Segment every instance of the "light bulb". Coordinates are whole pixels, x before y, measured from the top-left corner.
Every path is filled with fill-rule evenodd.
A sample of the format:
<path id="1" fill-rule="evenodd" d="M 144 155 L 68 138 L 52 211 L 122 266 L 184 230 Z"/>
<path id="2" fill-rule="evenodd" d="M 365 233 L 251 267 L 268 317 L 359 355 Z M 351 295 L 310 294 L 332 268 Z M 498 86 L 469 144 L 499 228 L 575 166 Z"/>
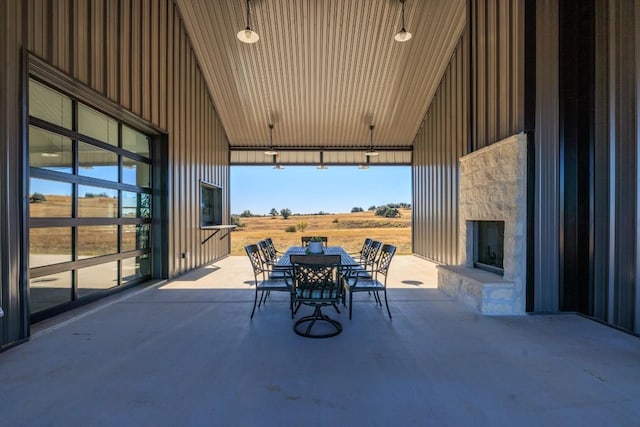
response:
<path id="1" fill-rule="evenodd" d="M 412 36 L 412 34 L 408 32 L 403 28 L 402 29 L 402 30 L 395 35 L 394 38 L 396 41 L 400 42 L 404 42 L 410 40 Z"/>
<path id="2" fill-rule="evenodd" d="M 237 34 L 237 38 L 242 42 L 250 44 L 257 42 L 259 39 L 259 35 L 248 27 L 246 29 L 242 30 L 240 30 Z"/>

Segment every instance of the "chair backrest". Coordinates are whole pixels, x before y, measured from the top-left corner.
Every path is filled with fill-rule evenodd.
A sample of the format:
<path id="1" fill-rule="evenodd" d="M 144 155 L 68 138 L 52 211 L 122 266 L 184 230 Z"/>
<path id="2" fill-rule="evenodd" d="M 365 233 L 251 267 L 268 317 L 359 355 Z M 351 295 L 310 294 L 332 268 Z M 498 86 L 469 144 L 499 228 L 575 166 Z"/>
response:
<path id="1" fill-rule="evenodd" d="M 341 291 L 341 284 L 338 272 L 341 260 L 341 255 L 291 255 L 291 263 L 293 267 L 294 285 L 294 291 L 298 300 L 305 303 L 311 304 L 315 303 L 320 304 L 335 303 L 339 302 Z"/>
<path id="2" fill-rule="evenodd" d="M 359 253 L 361 258 L 364 258 L 366 255 L 373 241 L 373 239 L 369 238 L 365 238 L 363 242 L 363 243 L 362 247 L 358 253 Z"/>
<path id="3" fill-rule="evenodd" d="M 370 244 L 365 256 L 364 255 L 364 260 L 365 264 L 369 265 L 373 265 L 376 261 L 376 257 L 381 246 L 382 246 L 382 242 L 373 240 Z"/>
<path id="4" fill-rule="evenodd" d="M 380 250 L 380 254 L 376 266 L 376 274 L 383 274 L 385 277 L 385 283 L 391 261 L 396 251 L 396 246 L 388 244 L 384 244 Z"/>
<path id="5" fill-rule="evenodd" d="M 264 239 L 268 246 L 273 257 L 275 257 L 277 252 L 277 251 L 272 240 L 272 238 L 268 237 Z"/>
<path id="6" fill-rule="evenodd" d="M 258 242 L 258 246 L 262 255 L 263 262 L 266 264 L 272 264 L 276 261 L 275 260 L 270 251 L 269 246 L 265 240 L 261 240 Z"/>
<path id="7" fill-rule="evenodd" d="M 263 265 L 263 260 L 258 245 L 254 244 L 249 245 L 245 246 L 245 250 L 248 256 L 251 263 L 256 281 L 258 275 L 262 274 L 264 270 Z"/>
<path id="8" fill-rule="evenodd" d="M 304 247 L 308 246 L 308 243 L 313 239 L 319 237 L 322 241 L 324 246 L 326 247 L 328 243 L 328 237 L 324 236 L 305 236 L 301 237 L 301 245 Z"/>

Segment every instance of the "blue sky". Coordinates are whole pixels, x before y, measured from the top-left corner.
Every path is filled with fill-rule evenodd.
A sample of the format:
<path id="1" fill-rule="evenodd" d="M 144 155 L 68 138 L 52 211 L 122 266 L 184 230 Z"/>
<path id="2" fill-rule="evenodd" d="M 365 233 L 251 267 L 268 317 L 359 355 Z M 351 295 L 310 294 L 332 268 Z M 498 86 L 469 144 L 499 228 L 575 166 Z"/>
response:
<path id="1" fill-rule="evenodd" d="M 373 166 L 365 170 L 360 170 L 353 166 L 332 166 L 325 170 L 319 170 L 314 166 L 287 166 L 282 170 L 276 170 L 269 166 L 230 166 L 230 201 L 232 214 L 239 214 L 247 209 L 257 215 L 268 214 L 273 207 L 279 211 L 284 208 L 288 208 L 294 213 L 316 213 L 321 211 L 329 213 L 341 213 L 350 212 L 353 207 L 361 207 L 366 210 L 373 205 L 377 206 L 389 203 L 411 203 L 411 168 L 407 166 Z"/>

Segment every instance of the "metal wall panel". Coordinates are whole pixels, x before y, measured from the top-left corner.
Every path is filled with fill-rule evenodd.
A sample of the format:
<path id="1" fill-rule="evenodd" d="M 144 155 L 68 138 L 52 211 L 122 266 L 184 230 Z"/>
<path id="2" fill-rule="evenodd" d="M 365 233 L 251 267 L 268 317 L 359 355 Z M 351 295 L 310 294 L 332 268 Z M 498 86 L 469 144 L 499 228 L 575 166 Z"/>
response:
<path id="1" fill-rule="evenodd" d="M 473 151 L 523 131 L 524 127 L 524 71 L 523 67 L 524 49 L 524 0 L 479 0 L 468 2 L 468 26 L 470 33 L 470 59 L 472 68 L 470 93 L 471 105 L 471 143 Z"/>
<path id="2" fill-rule="evenodd" d="M 535 230 L 534 255 L 535 259 L 534 274 L 534 310 L 540 312 L 553 312 L 559 309 L 559 223 L 560 218 L 559 195 L 560 186 L 559 167 L 559 97 L 558 52 L 558 3 L 554 0 L 537 1 L 536 24 L 536 98 L 535 139 Z"/>
<path id="3" fill-rule="evenodd" d="M 0 2 L 0 90 L 0 286 L 0 305 L 5 313 L 0 319 L 0 350 L 27 338 L 29 328 L 26 307 L 26 268 L 23 259 L 26 253 L 24 212 L 26 212 L 26 185 L 24 161 L 24 146 L 21 142 L 25 137 L 25 124 L 22 116 L 24 97 L 23 89 L 25 84 L 23 77 L 24 64 L 21 52 L 23 47 L 24 35 L 25 10 L 21 0 L 8 0 Z"/>
<path id="4" fill-rule="evenodd" d="M 199 183 L 202 179 L 224 188 L 223 218 L 229 218 L 229 175 L 226 137 L 181 18 L 173 1 L 98 0 L 29 0 L 28 27 L 28 50 L 83 83 L 159 128 L 165 129 L 168 135 L 168 206 L 169 275 L 174 276 L 227 255 L 229 251 L 229 239 L 214 238 L 202 245 L 209 232 L 199 230 Z"/>
<path id="5" fill-rule="evenodd" d="M 464 155 L 524 130 L 524 0 L 510 1 L 481 0 L 467 2 L 467 26 L 445 73 L 414 142 L 413 167 L 413 202 L 414 208 L 413 237 L 414 253 L 436 261 L 451 264 L 458 264 L 458 158 Z"/>
<path id="6" fill-rule="evenodd" d="M 469 44 L 468 34 L 465 30 L 458 44 L 414 142 L 412 177 L 413 187 L 413 253 L 441 263 L 458 264 L 458 158 L 467 154 L 468 138 L 468 87 L 469 71 L 467 59 Z"/>
<path id="7" fill-rule="evenodd" d="M 613 261 L 610 267 L 613 273 L 613 303 L 612 324 L 634 331 L 635 326 L 637 281 L 636 272 L 638 243 L 636 239 L 638 225 L 636 221 L 638 194 L 637 170 L 638 140 L 637 104 L 638 76 L 636 68 L 636 60 L 635 35 L 637 23 L 635 23 L 635 2 L 611 0 L 610 33 L 613 64 L 614 68 L 610 74 L 611 89 L 610 96 L 610 110 L 613 115 L 610 125 L 615 134 L 615 140 L 610 152 L 613 157 L 612 165 L 613 195 L 615 199 L 612 207 L 611 218 L 614 222 L 612 230 L 614 245 Z"/>

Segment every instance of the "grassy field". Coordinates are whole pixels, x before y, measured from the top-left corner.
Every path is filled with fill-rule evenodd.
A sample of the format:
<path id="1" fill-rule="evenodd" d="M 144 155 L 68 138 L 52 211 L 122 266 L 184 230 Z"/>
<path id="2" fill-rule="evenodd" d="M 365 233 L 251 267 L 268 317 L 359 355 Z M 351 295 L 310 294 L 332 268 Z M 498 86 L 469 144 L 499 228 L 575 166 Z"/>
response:
<path id="1" fill-rule="evenodd" d="M 280 217 L 258 217 L 240 218 L 244 226 L 237 229 L 231 233 L 231 255 L 245 255 L 244 246 L 253 243 L 271 236 L 277 249 L 283 251 L 288 247 L 294 245 L 300 245 L 300 236 L 311 236 L 318 235 L 327 236 L 329 245 L 342 246 L 352 253 L 361 249 L 363 239 L 368 237 L 395 245 L 397 249 L 397 254 L 411 254 L 411 209 L 400 209 L 401 214 L 400 218 L 386 218 L 375 216 L 373 211 L 353 213 L 318 215 L 293 215 L 286 219 Z M 298 228 L 294 233 L 285 231 L 290 225 Z M 299 224 L 306 224 L 304 231 L 299 230 Z"/>

